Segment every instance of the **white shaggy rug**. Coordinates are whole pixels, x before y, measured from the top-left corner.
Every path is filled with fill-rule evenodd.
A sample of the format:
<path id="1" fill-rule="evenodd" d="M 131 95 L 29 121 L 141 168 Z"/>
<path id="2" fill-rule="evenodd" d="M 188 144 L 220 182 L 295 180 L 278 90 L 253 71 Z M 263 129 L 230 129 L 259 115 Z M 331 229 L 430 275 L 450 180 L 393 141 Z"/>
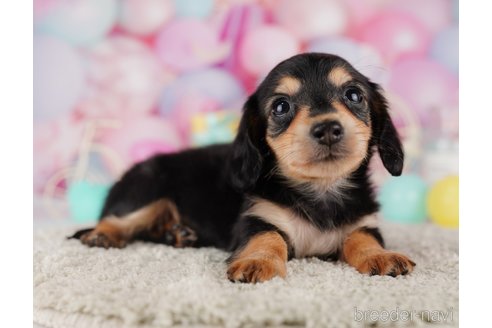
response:
<path id="1" fill-rule="evenodd" d="M 427 325 L 429 321 L 444 322 L 441 326 L 458 326 L 458 231 L 440 229 L 433 225 L 402 226 L 386 223 L 382 227 L 388 248 L 408 254 L 418 264 L 411 275 L 397 278 L 361 275 L 345 264 L 326 262 L 314 258 L 290 261 L 287 267 L 289 276 L 284 280 L 279 278 L 257 285 L 231 283 L 225 277 L 227 253 L 214 249 L 176 249 L 166 246 L 139 242 L 122 249 L 87 248 L 78 241 L 65 239 L 74 229 L 61 228 L 34 230 L 34 322 L 46 327 L 112 327 L 165 327 L 173 325 L 200 327 L 216 326 L 235 327 L 286 326 L 327 327 L 378 326 L 416 326 Z"/>

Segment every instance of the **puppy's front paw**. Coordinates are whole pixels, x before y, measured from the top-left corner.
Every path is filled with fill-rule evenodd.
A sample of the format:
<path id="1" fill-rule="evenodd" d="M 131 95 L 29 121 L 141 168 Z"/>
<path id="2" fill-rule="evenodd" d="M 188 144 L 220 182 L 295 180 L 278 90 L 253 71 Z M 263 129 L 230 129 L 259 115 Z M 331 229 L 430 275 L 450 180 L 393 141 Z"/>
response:
<path id="1" fill-rule="evenodd" d="M 412 272 L 414 267 L 416 264 L 406 256 L 395 252 L 385 251 L 381 251 L 374 254 L 370 254 L 362 261 L 355 267 L 359 272 L 372 275 L 389 275 L 393 277 L 400 275 L 405 275 Z"/>
<path id="2" fill-rule="evenodd" d="M 99 231 L 96 229 L 88 232 L 84 234 L 80 237 L 80 241 L 84 244 L 90 247 L 102 247 L 107 249 L 111 247 L 116 248 L 122 248 L 126 246 L 126 241 L 118 236 L 118 235 L 107 232 Z"/>
<path id="3" fill-rule="evenodd" d="M 197 239 L 197 235 L 194 230 L 186 226 L 179 224 L 175 224 L 172 228 L 171 232 L 168 232 L 172 235 L 174 242 L 174 247 L 180 248 L 183 247 L 189 247 L 193 245 L 196 241 Z"/>
<path id="4" fill-rule="evenodd" d="M 274 257 L 270 258 L 261 258 L 255 257 L 253 258 L 240 258 L 233 261 L 229 266 L 227 273 L 229 280 L 236 282 L 243 282 L 252 283 L 263 282 L 271 279 L 276 276 L 279 276 L 285 278 L 286 274 L 286 267 L 285 263 L 282 259 Z"/>

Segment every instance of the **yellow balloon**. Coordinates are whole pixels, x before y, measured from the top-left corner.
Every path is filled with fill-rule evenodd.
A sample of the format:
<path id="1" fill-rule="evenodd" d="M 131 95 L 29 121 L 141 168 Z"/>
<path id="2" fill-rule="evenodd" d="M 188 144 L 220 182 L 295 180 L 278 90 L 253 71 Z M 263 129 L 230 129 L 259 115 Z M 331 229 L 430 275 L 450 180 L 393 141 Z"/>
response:
<path id="1" fill-rule="evenodd" d="M 433 186 L 428 194 L 427 201 L 428 212 L 432 221 L 440 225 L 451 228 L 457 228 L 459 225 L 459 176 L 449 176 L 439 181 Z"/>

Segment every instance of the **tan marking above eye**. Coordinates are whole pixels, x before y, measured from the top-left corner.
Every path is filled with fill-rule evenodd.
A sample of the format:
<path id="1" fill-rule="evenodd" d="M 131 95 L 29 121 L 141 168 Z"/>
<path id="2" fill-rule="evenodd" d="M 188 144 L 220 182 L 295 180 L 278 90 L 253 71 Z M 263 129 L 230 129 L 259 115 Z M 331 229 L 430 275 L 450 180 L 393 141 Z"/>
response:
<path id="1" fill-rule="evenodd" d="M 291 76 L 286 76 L 282 78 L 281 78 L 279 83 L 276 89 L 275 90 L 276 93 L 283 93 L 288 95 L 291 96 L 297 93 L 299 90 L 301 86 L 301 81 Z"/>
<path id="2" fill-rule="evenodd" d="M 333 85 L 337 87 L 341 86 L 352 79 L 352 76 L 342 67 L 336 67 L 329 72 L 328 77 L 329 82 L 333 84 Z"/>

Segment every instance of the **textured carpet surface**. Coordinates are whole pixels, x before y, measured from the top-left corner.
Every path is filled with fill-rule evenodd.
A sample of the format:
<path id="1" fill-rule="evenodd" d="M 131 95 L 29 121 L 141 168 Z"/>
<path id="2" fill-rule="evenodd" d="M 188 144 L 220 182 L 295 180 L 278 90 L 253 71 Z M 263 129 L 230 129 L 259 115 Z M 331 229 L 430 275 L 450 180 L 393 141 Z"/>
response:
<path id="1" fill-rule="evenodd" d="M 173 325 L 194 326 L 256 327 L 261 326 L 355 327 L 371 324 L 379 326 L 427 326 L 429 320 L 445 324 L 439 326 L 458 326 L 458 232 L 439 228 L 433 225 L 403 226 L 385 223 L 382 228 L 388 248 L 406 253 L 418 264 L 411 275 L 397 278 L 364 276 L 345 264 L 338 262 L 326 262 L 313 258 L 288 261 L 288 277 L 284 280 L 279 278 L 257 285 L 231 283 L 225 278 L 226 266 L 224 261 L 229 254 L 215 249 L 176 249 L 166 246 L 137 242 L 122 250 L 85 247 L 77 241 L 63 239 L 74 230 L 63 228 L 37 229 L 34 235 L 34 322 L 49 327 L 164 327 Z"/>

